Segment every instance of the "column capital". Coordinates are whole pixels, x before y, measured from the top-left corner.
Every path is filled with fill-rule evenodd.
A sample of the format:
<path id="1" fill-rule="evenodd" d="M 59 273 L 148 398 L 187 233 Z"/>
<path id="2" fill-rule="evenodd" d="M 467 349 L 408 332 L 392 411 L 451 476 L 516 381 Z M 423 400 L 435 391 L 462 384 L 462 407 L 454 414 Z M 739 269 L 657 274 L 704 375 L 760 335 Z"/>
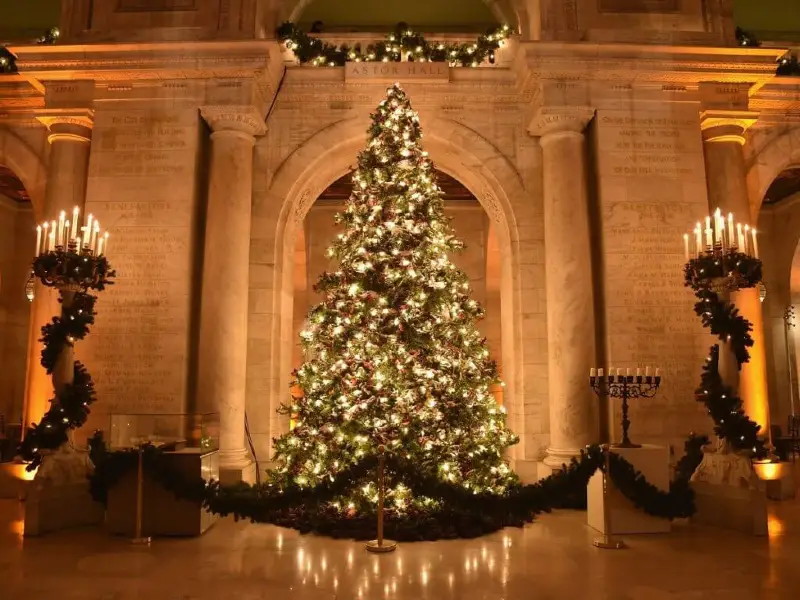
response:
<path id="1" fill-rule="evenodd" d="M 200 112 L 202 117 L 212 129 L 212 135 L 224 132 L 246 136 L 251 139 L 265 134 L 267 130 L 264 117 L 254 106 L 211 105 L 200 108 Z"/>
<path id="2" fill-rule="evenodd" d="M 52 144 L 58 141 L 67 141 L 83 143 L 89 143 L 91 139 L 94 117 L 93 109 L 77 110 L 72 109 L 65 111 L 50 111 L 36 116 L 37 120 L 46 126 L 49 130 L 48 141 Z"/>
<path id="3" fill-rule="evenodd" d="M 537 108 L 527 130 L 531 135 L 544 138 L 553 134 L 582 134 L 589 121 L 594 117 L 595 109 L 587 106 L 544 106 Z"/>
<path id="4" fill-rule="evenodd" d="M 704 142 L 733 142 L 744 146 L 745 140 L 744 134 L 757 120 L 760 113 L 744 110 L 705 110 L 700 113 L 700 124 Z"/>

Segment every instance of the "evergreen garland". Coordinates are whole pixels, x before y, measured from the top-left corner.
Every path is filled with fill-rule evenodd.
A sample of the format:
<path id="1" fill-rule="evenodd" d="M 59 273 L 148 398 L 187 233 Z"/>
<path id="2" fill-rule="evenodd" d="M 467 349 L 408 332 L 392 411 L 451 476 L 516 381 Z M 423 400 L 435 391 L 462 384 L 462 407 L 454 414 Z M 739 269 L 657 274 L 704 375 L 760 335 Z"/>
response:
<path id="1" fill-rule="evenodd" d="M 0 46 L 0 74 L 13 73 L 17 73 L 16 56 L 9 51 L 5 46 Z M 55 27 L 50 29 L 37 39 L 37 44 L 55 44 L 58 40 L 60 36 L 60 30 Z"/>
<path id="2" fill-rule="evenodd" d="M 776 75 L 781 76 L 800 76 L 800 63 L 796 54 L 792 53 L 786 55 L 779 60 Z"/>
<path id="3" fill-rule="evenodd" d="M 412 30 L 404 23 L 399 23 L 385 41 L 369 44 L 364 50 L 359 43 L 352 47 L 345 45 L 334 45 L 308 35 L 294 23 L 286 22 L 277 29 L 277 38 L 286 45 L 287 49 L 292 50 L 301 64 L 309 63 L 315 66 L 343 66 L 347 62 L 446 62 L 451 66 L 470 66 L 475 67 L 487 60 L 493 64 L 495 59 L 495 51 L 504 44 L 511 32 L 507 25 L 489 31 L 485 34 L 478 37 L 474 43 L 442 43 L 429 42 L 421 33 Z"/>
<path id="4" fill-rule="evenodd" d="M 86 252 L 78 252 L 72 247 L 44 253 L 35 258 L 32 265 L 33 272 L 46 286 L 58 288 L 68 283 L 75 291 L 73 300 L 68 307 L 62 303 L 61 314 L 42 327 L 42 336 L 39 340 L 42 344 L 41 363 L 48 374 L 52 374 L 59 356 L 64 349 L 85 338 L 89 331 L 89 326 L 94 324 L 96 296 L 87 293 L 88 289 L 101 291 L 113 283 L 115 272 L 110 269 L 107 259 L 103 256 L 96 257 Z M 81 427 L 87 420 L 90 406 L 96 399 L 94 384 L 85 366 L 77 359 L 74 363 L 74 378 L 72 383 L 64 386 L 50 402 L 50 408 L 38 424 L 33 424 L 28 428 L 18 449 L 19 456 L 28 463 L 27 471 L 35 470 L 42 462 L 42 450 L 55 450 L 67 441 L 69 431 Z"/>
<path id="5" fill-rule="evenodd" d="M 715 286 L 721 286 L 730 289 L 754 288 L 762 278 L 761 261 L 748 255 L 732 250 L 723 256 L 707 253 L 690 260 L 684 268 L 685 285 L 693 290 L 697 299 L 694 309 L 706 327 L 722 342 L 730 344 L 730 348 L 736 359 L 738 368 L 749 361 L 749 348 L 755 344 L 750 333 L 752 325 L 732 303 L 722 300 Z M 737 396 L 734 390 L 723 382 L 719 372 L 719 345 L 713 345 L 702 371 L 700 386 L 695 391 L 696 400 L 703 403 L 714 422 L 714 430 L 716 435 L 730 444 L 732 448 L 754 458 L 764 458 L 769 454 L 765 441 L 757 436 L 761 427 L 745 414 L 741 398 Z"/>
<path id="6" fill-rule="evenodd" d="M 563 469 L 534 484 L 512 486 L 505 494 L 478 493 L 441 479 L 435 472 L 423 471 L 413 462 L 387 455 L 385 471 L 387 488 L 403 480 L 414 495 L 430 499 L 431 509 L 412 509 L 401 518 L 390 512 L 386 513 L 385 534 L 401 541 L 410 541 L 476 537 L 509 526 L 523 526 L 538 514 L 560 508 L 585 508 L 587 483 L 596 471 L 605 469 L 605 457 L 600 446 L 592 445 Z M 364 539 L 374 537 L 375 515 L 371 513 L 350 514 L 331 505 L 331 501 L 346 491 L 353 481 L 374 477 L 379 462 L 375 455 L 367 456 L 342 471 L 334 480 L 326 479 L 313 487 L 303 487 L 289 482 L 283 488 L 272 484 L 222 486 L 218 481 L 207 482 L 199 477 L 187 477 L 169 465 L 163 454 L 171 449 L 148 444 L 141 447 L 145 474 L 180 499 L 195 502 L 214 514 L 293 528 L 305 533 L 312 532 L 337 537 Z M 610 477 L 616 487 L 636 506 L 653 516 L 671 519 L 691 516 L 694 511 L 694 496 L 688 480 L 701 460 L 706 438 L 691 436 L 669 492 L 662 491 L 651 484 L 626 460 L 612 451 L 609 458 Z M 95 468 L 90 477 L 90 490 L 95 500 L 106 505 L 109 491 L 126 474 L 137 470 L 139 448 L 108 452 L 100 431 L 90 439 L 90 455 Z"/>

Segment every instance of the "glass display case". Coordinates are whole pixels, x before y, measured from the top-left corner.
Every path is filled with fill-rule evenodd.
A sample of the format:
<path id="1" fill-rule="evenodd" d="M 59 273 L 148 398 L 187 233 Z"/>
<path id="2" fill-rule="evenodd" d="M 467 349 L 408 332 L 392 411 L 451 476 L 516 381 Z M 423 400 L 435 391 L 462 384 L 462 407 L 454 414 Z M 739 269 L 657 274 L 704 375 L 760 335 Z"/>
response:
<path id="1" fill-rule="evenodd" d="M 219 449 L 219 413 L 149 414 L 111 414 L 107 439 L 111 449 L 131 448 L 148 442 L 158 446 L 174 445 L 176 449 L 195 448 L 204 453 Z"/>

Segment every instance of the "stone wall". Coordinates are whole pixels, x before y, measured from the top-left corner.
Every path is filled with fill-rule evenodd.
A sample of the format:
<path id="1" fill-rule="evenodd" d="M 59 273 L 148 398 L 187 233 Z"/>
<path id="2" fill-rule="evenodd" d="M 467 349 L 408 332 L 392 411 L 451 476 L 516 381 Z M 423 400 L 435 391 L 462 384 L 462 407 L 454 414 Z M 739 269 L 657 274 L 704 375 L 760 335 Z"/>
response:
<path id="1" fill-rule="evenodd" d="M 673 444 L 679 453 L 682 449 L 682 439 L 691 431 L 708 431 L 712 425 L 704 410 L 694 399 L 693 391 L 699 381 L 701 367 L 711 341 L 692 310 L 694 298 L 691 291 L 683 286 L 683 234 L 708 213 L 703 153 L 697 106 L 643 104 L 622 110 L 602 109 L 597 112 L 594 135 L 602 251 L 605 310 L 606 364 L 613 368 L 661 367 L 664 379 L 661 390 L 655 398 L 632 401 L 631 410 L 631 436 L 635 441 Z M 619 401 L 613 403 L 612 436 L 620 436 Z"/>
<path id="2" fill-rule="evenodd" d="M 100 402 L 92 416 L 97 426 L 108 413 L 179 413 L 192 409 L 211 409 L 192 406 L 196 342 L 204 205 L 204 141 L 208 136 L 196 109 L 152 108 L 144 110 L 108 108 L 96 113 L 89 170 L 86 207 L 110 233 L 109 257 L 118 274 L 116 283 L 99 295 L 97 326 L 77 350 L 94 377 Z"/>

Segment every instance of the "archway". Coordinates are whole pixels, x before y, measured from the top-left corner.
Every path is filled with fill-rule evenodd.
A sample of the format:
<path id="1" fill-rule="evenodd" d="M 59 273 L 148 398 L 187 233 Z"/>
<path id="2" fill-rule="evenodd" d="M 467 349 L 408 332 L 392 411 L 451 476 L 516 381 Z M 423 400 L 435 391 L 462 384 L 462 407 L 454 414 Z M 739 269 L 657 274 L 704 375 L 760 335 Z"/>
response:
<path id="1" fill-rule="evenodd" d="M 765 192 L 759 207 L 758 226 L 764 273 L 765 295 L 763 299 L 771 421 L 785 433 L 788 415 L 798 412 L 798 394 L 796 357 L 798 353 L 796 348 L 800 338 L 795 330 L 796 320 L 791 311 L 800 307 L 800 165 L 786 168 L 777 173 Z M 764 164 L 761 172 L 767 172 Z"/>
<path id="2" fill-rule="evenodd" d="M 256 191 L 253 210 L 254 222 L 270 223 L 270 231 L 253 231 L 253 246 L 261 249 L 260 267 L 272 285 L 268 288 L 251 289 L 251 304 L 268 303 L 270 308 L 251 311 L 249 328 L 269 326 L 268 352 L 248 356 L 248 411 L 259 415 L 249 418 L 260 457 L 271 453 L 270 438 L 289 428 L 288 417 L 275 415 L 275 411 L 286 399 L 292 361 L 294 257 L 298 232 L 311 206 L 325 189 L 352 169 L 357 155 L 365 143 L 363 120 L 353 119 L 339 122 L 319 132 L 291 154 L 277 170 L 269 188 L 262 192 Z M 518 173 L 504 155 L 476 133 L 460 124 L 442 119 L 423 117 L 424 145 L 438 169 L 462 183 L 478 200 L 488 215 L 497 237 L 498 248 L 502 254 L 500 282 L 502 345 L 501 357 L 506 385 L 504 402 L 510 427 L 520 436 L 521 442 L 513 449 L 512 458 L 536 460 L 525 453 L 526 423 L 523 395 L 524 358 L 520 279 L 520 255 L 517 223 L 512 206 L 523 207 L 527 198 Z M 537 422 L 538 432 L 548 431 L 548 423 Z M 259 300 L 252 302 L 254 292 Z M 264 391 L 270 400 L 265 402 Z"/>
<path id="3" fill-rule="evenodd" d="M 0 460 L 11 460 L 12 447 L 20 439 L 23 420 L 30 322 L 30 302 L 26 295 L 26 283 L 30 274 L 29 260 L 33 242 L 34 217 L 31 199 L 23 183 L 14 171 L 6 165 L 0 164 L 0 364 L 4 365 L 0 373 L 0 440 L 6 439 L 5 446 L 0 445 Z"/>

